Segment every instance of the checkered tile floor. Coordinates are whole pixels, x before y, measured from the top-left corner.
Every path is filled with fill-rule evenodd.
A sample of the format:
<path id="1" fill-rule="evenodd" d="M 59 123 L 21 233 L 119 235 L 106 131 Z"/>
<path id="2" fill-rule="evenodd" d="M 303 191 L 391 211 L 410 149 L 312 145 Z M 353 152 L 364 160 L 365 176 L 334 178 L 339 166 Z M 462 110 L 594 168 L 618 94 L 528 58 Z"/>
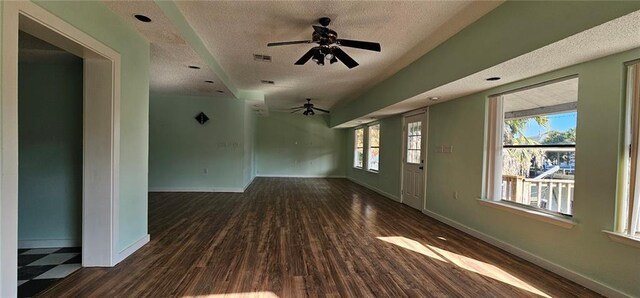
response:
<path id="1" fill-rule="evenodd" d="M 81 266 L 81 248 L 77 247 L 71 248 L 51 248 L 29 249 L 18 249 L 18 297 L 33 297 L 59 280 L 78 270 Z"/>

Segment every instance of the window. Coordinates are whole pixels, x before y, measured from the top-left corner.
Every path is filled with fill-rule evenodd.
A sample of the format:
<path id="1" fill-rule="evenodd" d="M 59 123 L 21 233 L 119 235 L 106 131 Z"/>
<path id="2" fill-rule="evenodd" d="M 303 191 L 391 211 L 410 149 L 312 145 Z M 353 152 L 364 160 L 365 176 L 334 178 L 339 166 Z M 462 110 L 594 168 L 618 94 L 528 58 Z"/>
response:
<path id="1" fill-rule="evenodd" d="M 421 134 L 422 130 L 421 126 L 422 122 L 418 121 L 419 122 L 411 122 L 407 124 L 408 133 L 407 134 L 407 147 L 406 162 L 413 164 L 421 164 Z"/>
<path id="2" fill-rule="evenodd" d="M 547 212 L 572 215 L 576 159 L 575 154 L 578 92 L 578 78 L 571 78 L 492 97 L 490 101 L 490 122 L 487 176 L 487 198 Z"/>
<path id="3" fill-rule="evenodd" d="M 355 150 L 354 155 L 354 167 L 358 168 L 362 168 L 363 167 L 364 155 L 364 128 L 357 128 L 359 129 L 355 129 L 355 141 L 354 146 Z"/>
<path id="4" fill-rule="evenodd" d="M 624 233 L 633 236 L 640 237 L 640 162 L 639 164 L 640 153 L 639 147 L 640 137 L 640 65 L 636 64 L 629 67 L 628 78 L 629 89 L 628 87 L 625 133 L 625 154 L 626 157 L 623 168 L 625 172 L 623 183 L 624 189 L 624 202 L 619 224 L 617 228 L 618 232 Z"/>
<path id="5" fill-rule="evenodd" d="M 367 165 L 368 170 L 377 171 L 379 170 L 379 158 L 380 136 L 380 125 L 376 124 L 368 127 L 368 151 L 367 155 L 368 161 L 368 167 Z"/>

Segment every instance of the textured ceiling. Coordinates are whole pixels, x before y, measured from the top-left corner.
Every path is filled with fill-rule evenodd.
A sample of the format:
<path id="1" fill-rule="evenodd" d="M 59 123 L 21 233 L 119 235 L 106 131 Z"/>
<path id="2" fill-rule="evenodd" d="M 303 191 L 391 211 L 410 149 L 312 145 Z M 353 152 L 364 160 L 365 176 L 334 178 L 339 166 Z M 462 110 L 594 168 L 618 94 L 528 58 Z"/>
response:
<path id="1" fill-rule="evenodd" d="M 150 91 L 154 93 L 222 97 L 232 97 L 231 93 L 214 72 L 209 69 L 202 60 L 180 35 L 177 30 L 152 0 L 142 0 L 140 1 L 105 1 L 106 5 L 127 23 L 136 28 L 151 44 Z M 137 20 L 132 16 L 136 14 L 142 14 L 151 18 L 152 22 L 144 23 Z M 189 65 L 198 66 L 202 69 L 189 69 Z M 214 84 L 204 82 L 210 79 Z"/>
<path id="2" fill-rule="evenodd" d="M 499 86 L 602 57 L 640 47 L 640 10 L 579 33 L 554 43 L 476 73 L 428 91 L 357 119 L 339 125 L 340 128 L 355 126 L 393 115 L 413 110 L 441 102 L 490 89 Z M 500 81 L 488 81 L 484 79 L 495 76 L 502 77 Z M 439 101 L 430 101 L 429 97 L 439 97 Z"/>
<path id="3" fill-rule="evenodd" d="M 575 103 L 578 99 L 578 88 L 579 78 L 573 78 L 571 79 L 565 80 L 537 87 L 506 94 L 502 96 L 504 103 L 504 112 L 520 111 L 541 108 L 547 106 L 552 106 L 569 103 Z"/>
<path id="4" fill-rule="evenodd" d="M 269 108 L 280 109 L 300 104 L 309 96 L 318 107 L 331 108 L 336 102 L 351 98 L 401 69 L 500 4 L 502 2 L 455 1 L 236 1 L 180 1 L 178 6 L 191 25 L 238 88 L 264 91 Z M 321 67 L 311 62 L 301 67 L 292 64 L 310 48 L 309 44 L 266 48 L 267 42 L 310 39 L 313 24 L 322 16 L 331 17 L 333 21 L 329 27 L 338 32 L 340 38 L 381 42 L 382 53 L 349 48 L 342 48 L 361 65 L 351 70 L 341 63 Z M 253 54 L 272 55 L 272 62 L 253 61 Z M 275 81 L 274 85 L 261 84 L 261 80 Z"/>

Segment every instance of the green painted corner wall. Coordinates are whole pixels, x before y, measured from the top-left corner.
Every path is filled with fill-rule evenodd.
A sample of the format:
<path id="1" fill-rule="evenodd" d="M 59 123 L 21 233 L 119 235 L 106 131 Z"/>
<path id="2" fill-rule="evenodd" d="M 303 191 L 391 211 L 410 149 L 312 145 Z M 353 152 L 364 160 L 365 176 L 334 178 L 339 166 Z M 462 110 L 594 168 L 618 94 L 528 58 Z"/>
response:
<path id="1" fill-rule="evenodd" d="M 430 106 L 429 127 L 426 204 L 427 210 L 483 233 L 572 271 L 631 296 L 640 296 L 640 254 L 637 248 L 611 241 L 601 230 L 614 230 L 616 208 L 619 166 L 623 154 L 622 143 L 625 84 L 625 62 L 640 58 L 640 48 L 553 72 L 472 95 Z M 579 93 L 576 156 L 577 167 L 575 184 L 574 219 L 577 223 L 571 230 L 482 205 L 478 203 L 483 189 L 487 96 L 567 76 L 579 75 Z M 400 125 L 392 130 L 385 120 L 381 121 L 381 131 L 401 136 L 402 132 Z M 454 151 L 450 154 L 436 153 L 436 145 L 453 145 Z M 377 188 L 383 188 L 375 179 L 358 177 L 359 181 Z M 353 152 L 353 141 L 347 148 L 348 155 Z M 395 148 L 393 154 L 401 157 L 402 151 Z M 458 191 L 459 199 L 453 199 L 453 191 Z M 399 170 L 391 176 L 401 177 Z"/>
<path id="2" fill-rule="evenodd" d="M 33 1 L 38 5 L 70 24 L 115 50 L 121 55 L 121 91 L 120 116 L 120 185 L 118 249 L 123 250 L 146 235 L 147 231 L 148 135 L 149 85 L 149 68 L 150 60 L 149 43 L 143 38 L 131 27 L 126 24 L 103 3 L 98 1 Z"/>
<path id="3" fill-rule="evenodd" d="M 402 131 L 402 116 L 393 116 L 368 125 L 380 123 L 380 152 L 379 171 L 376 173 L 361 169 L 353 168 L 354 160 L 353 148 L 355 140 L 354 129 L 348 129 L 347 148 L 350 148 L 347 152 L 347 177 L 356 182 L 377 190 L 386 194 L 398 201 L 400 200 L 401 178 L 399 174 L 401 171 L 402 153 L 402 135 L 398 133 Z"/>
<path id="4" fill-rule="evenodd" d="M 18 241 L 31 241 L 54 240 L 81 244 L 82 197 L 83 89 L 83 60 L 70 54 L 64 55 L 50 55 L 45 58 L 35 58 L 25 57 L 21 52 L 18 72 L 19 78 L 18 102 L 19 122 L 19 164 Z"/>
<path id="5" fill-rule="evenodd" d="M 244 134 L 245 138 L 244 143 L 244 177 L 244 185 L 248 185 L 256 176 L 255 150 L 256 144 L 256 125 L 257 117 L 254 111 L 249 107 L 251 106 L 245 104 L 244 113 Z"/>
<path id="6" fill-rule="evenodd" d="M 250 165 L 252 148 L 250 135 L 253 115 L 244 101 L 231 98 L 224 98 L 166 95 L 152 95 L 150 109 L 150 132 L 149 185 L 150 190 L 198 190 L 237 191 L 242 189 L 251 178 Z M 202 126 L 193 118 L 202 111 L 211 119 Z"/>
<path id="7" fill-rule="evenodd" d="M 344 152 L 347 131 L 328 128 L 328 118 L 320 115 L 308 116 L 296 114 L 272 112 L 268 117 L 258 117 L 256 132 L 257 137 L 256 144 L 256 166 L 257 176 L 284 176 L 307 177 L 346 177 L 345 169 L 346 159 Z"/>

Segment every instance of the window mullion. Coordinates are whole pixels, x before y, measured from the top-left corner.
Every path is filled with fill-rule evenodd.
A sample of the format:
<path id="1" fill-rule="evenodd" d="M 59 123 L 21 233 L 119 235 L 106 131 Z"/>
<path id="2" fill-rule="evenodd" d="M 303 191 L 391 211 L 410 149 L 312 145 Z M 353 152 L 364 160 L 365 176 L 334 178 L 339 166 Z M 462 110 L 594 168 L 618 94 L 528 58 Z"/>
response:
<path id="1" fill-rule="evenodd" d="M 631 103 L 631 121 L 629 129 L 631 133 L 630 148 L 630 156 L 631 154 L 630 165 L 629 194 L 628 201 L 628 212 L 629 212 L 626 229 L 631 235 L 635 235 L 638 231 L 640 211 L 640 204 L 639 200 L 640 196 L 640 174 L 640 165 L 638 161 L 640 132 L 640 68 L 636 64 L 631 71 L 633 83 L 634 81 Z"/>

